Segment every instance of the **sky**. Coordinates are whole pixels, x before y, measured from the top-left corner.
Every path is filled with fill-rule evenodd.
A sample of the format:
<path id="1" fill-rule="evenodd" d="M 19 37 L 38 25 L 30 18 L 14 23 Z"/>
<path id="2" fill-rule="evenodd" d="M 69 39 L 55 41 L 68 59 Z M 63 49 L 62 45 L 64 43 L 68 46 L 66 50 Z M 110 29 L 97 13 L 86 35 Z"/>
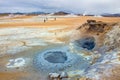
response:
<path id="1" fill-rule="evenodd" d="M 43 12 L 53 12 L 64 11 L 72 13 L 79 13 L 94 14 L 110 13 L 120 13 L 120 0 L 0 0 L 0 13 L 11 12 L 11 13 L 20 12 L 38 12 L 36 11 Z"/>

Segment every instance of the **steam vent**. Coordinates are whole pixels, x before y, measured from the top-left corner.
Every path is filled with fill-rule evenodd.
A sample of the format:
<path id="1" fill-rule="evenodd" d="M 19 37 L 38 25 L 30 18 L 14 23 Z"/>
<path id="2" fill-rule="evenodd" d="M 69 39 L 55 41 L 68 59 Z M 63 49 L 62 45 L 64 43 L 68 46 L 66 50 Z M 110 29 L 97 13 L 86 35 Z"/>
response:
<path id="1" fill-rule="evenodd" d="M 89 64 L 89 62 L 82 57 L 78 55 L 75 53 L 71 53 L 68 47 L 58 47 L 60 48 L 56 48 L 48 49 L 44 51 L 37 54 L 34 58 L 34 64 L 37 69 L 43 72 L 49 72 L 47 73 L 54 72 L 69 71 L 75 70 L 79 69 L 77 70 L 84 70 L 88 68 Z"/>

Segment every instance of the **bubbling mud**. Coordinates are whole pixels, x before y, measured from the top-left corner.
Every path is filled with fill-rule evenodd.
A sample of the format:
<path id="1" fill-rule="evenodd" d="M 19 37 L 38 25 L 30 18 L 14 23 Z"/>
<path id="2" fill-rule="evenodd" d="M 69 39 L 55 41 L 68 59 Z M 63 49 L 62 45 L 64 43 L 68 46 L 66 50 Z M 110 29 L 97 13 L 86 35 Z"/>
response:
<path id="1" fill-rule="evenodd" d="M 48 72 L 46 73 L 55 72 L 67 71 L 78 70 L 76 69 L 80 70 L 84 70 L 88 68 L 90 64 L 89 63 L 87 60 L 80 56 L 75 53 L 72 53 L 69 49 L 68 47 L 58 47 L 60 48 L 56 48 L 48 49 L 42 52 L 36 54 L 36 56 L 34 58 L 33 63 L 36 69 L 42 72 L 42 73 L 46 72 L 44 73 Z"/>
<path id="2" fill-rule="evenodd" d="M 66 53 L 64 52 L 59 51 L 53 52 L 55 51 L 51 52 L 47 52 L 44 56 L 44 59 L 51 63 L 64 63 L 67 59 Z"/>
<path id="3" fill-rule="evenodd" d="M 95 40 L 94 37 L 86 37 L 75 41 L 76 46 L 86 49 L 91 50 L 94 48 L 96 43 L 95 44 Z"/>

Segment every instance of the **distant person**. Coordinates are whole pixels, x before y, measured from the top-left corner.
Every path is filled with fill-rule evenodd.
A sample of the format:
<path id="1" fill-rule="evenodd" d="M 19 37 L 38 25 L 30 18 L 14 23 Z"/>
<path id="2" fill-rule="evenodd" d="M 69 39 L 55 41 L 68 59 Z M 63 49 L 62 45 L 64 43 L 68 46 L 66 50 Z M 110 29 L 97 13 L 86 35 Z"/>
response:
<path id="1" fill-rule="evenodd" d="M 46 19 L 44 19 L 44 24 L 46 21 Z"/>
<path id="2" fill-rule="evenodd" d="M 56 17 L 54 19 L 56 22 Z"/>

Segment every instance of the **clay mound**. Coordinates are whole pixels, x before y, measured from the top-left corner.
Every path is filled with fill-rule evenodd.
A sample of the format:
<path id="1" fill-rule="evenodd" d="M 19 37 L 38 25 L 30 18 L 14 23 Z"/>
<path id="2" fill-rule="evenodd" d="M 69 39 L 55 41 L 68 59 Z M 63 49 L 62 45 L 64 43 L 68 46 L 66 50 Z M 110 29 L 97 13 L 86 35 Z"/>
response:
<path id="1" fill-rule="evenodd" d="M 115 23 L 111 22 L 109 23 L 101 21 L 91 20 L 87 20 L 86 23 L 83 24 L 75 30 L 75 33 L 74 31 L 71 37 L 71 40 L 75 46 L 76 48 L 76 46 L 80 48 L 90 50 L 94 50 L 92 51 L 97 50 L 101 52 L 99 53 L 104 53 L 106 51 L 112 50 L 116 48 L 117 47 L 119 47 L 119 40 L 115 40 L 118 39 L 119 31 L 120 31 L 119 28 L 119 23 Z M 92 37 L 96 40 L 94 42 L 88 39 L 87 42 L 85 38 L 90 38 L 88 37 Z M 103 49 L 105 50 L 103 50 L 102 47 L 107 47 Z M 116 36 L 111 36 L 114 35 Z"/>
<path id="2" fill-rule="evenodd" d="M 110 30 L 112 26 L 116 25 L 116 23 L 108 23 L 100 21 L 92 20 L 87 20 L 87 22 L 83 24 L 79 27 L 76 29 L 78 30 L 84 27 L 85 28 L 87 32 L 95 32 L 102 33 L 106 31 L 106 30 Z"/>

